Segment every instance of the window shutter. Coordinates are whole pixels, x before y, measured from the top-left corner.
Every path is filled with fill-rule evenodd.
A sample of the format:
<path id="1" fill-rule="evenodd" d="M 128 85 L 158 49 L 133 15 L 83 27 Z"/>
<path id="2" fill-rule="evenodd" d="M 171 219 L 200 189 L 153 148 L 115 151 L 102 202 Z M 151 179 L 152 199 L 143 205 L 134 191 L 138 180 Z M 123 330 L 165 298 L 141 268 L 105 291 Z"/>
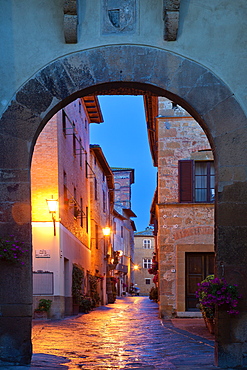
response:
<path id="1" fill-rule="evenodd" d="M 189 203 L 193 202 L 193 165 L 194 161 L 192 160 L 180 160 L 178 163 L 178 170 L 179 178 L 178 176 L 179 184 L 179 202 L 184 202 Z"/>

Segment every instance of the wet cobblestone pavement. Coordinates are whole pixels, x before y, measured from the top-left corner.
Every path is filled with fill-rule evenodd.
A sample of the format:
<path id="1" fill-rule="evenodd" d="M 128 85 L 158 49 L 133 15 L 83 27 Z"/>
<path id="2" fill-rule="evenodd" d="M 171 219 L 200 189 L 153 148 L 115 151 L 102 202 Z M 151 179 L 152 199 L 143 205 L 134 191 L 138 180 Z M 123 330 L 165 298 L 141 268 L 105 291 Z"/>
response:
<path id="1" fill-rule="evenodd" d="M 171 321 L 162 322 L 158 317 L 158 306 L 146 297 L 128 297 L 117 300 L 115 304 L 99 308 L 89 313 L 56 321 L 36 322 L 33 331 L 33 357 L 31 366 L 6 367 L 6 369 L 53 370 L 59 369 L 64 370 L 104 370 L 113 369 L 154 370 L 158 369 L 181 370 L 205 370 L 218 369 L 213 364 L 214 341 L 189 333 L 174 326 Z"/>

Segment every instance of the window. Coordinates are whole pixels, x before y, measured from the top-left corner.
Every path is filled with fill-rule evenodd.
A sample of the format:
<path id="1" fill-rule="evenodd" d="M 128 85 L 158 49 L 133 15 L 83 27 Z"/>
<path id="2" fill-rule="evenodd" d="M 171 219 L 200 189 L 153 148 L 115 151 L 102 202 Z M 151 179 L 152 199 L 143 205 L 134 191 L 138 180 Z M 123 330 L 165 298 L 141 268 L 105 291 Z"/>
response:
<path id="1" fill-rule="evenodd" d="M 98 249 L 99 243 L 99 239 L 98 226 L 99 225 L 95 224 L 95 245 L 96 249 Z"/>
<path id="2" fill-rule="evenodd" d="M 80 167 L 82 167 L 82 140 L 83 139 L 79 138 L 80 153 Z"/>
<path id="3" fill-rule="evenodd" d="M 215 189 L 214 191 L 215 181 L 215 177 L 214 166 L 213 162 L 195 162 L 195 201 L 198 202 L 210 202 L 214 201 Z"/>
<path id="4" fill-rule="evenodd" d="M 201 161 L 185 160 L 181 160 L 178 167 L 179 173 L 179 199 L 180 203 L 205 202 L 209 203 L 214 201 L 215 191 L 214 189 L 215 185 L 215 180 L 214 161 Z"/>
<path id="5" fill-rule="evenodd" d="M 88 168 L 87 157 L 87 153 L 85 153 L 85 175 L 87 179 L 88 177 Z"/>
<path id="6" fill-rule="evenodd" d="M 103 191 L 103 211 L 105 214 L 106 210 L 106 195 L 104 189 Z"/>
<path id="7" fill-rule="evenodd" d="M 121 226 L 121 238 L 123 238 L 123 226 Z"/>
<path id="8" fill-rule="evenodd" d="M 146 278 L 145 281 L 146 285 L 150 285 L 151 283 L 151 279 L 150 278 Z"/>
<path id="9" fill-rule="evenodd" d="M 83 229 L 83 200 L 84 199 L 80 198 L 80 208 L 81 214 L 80 225 Z"/>
<path id="10" fill-rule="evenodd" d="M 64 195 L 64 206 L 67 207 L 68 205 L 68 197 L 67 182 L 67 175 L 65 171 L 64 170 L 63 179 Z"/>
<path id="11" fill-rule="evenodd" d="M 97 196 L 97 180 L 98 179 L 94 178 L 94 191 L 95 199 L 96 201 L 98 197 Z"/>
<path id="12" fill-rule="evenodd" d="M 73 154 L 75 158 L 76 156 L 76 138 L 75 129 L 75 125 L 73 121 Z"/>
<path id="13" fill-rule="evenodd" d="M 74 188 L 74 205 L 73 210 L 74 218 L 77 218 L 78 214 L 77 206 L 76 201 L 77 195 L 77 191 L 75 187 Z"/>
<path id="14" fill-rule="evenodd" d="M 62 128 L 64 136 L 66 137 L 66 114 L 64 110 L 62 110 Z"/>
<path id="15" fill-rule="evenodd" d="M 152 248 L 151 244 L 151 240 L 149 239 L 144 239 L 143 242 L 143 248 L 147 249 L 151 249 Z"/>
<path id="16" fill-rule="evenodd" d="M 86 233 L 88 233 L 89 229 L 89 222 L 88 218 L 89 216 L 88 207 L 86 207 Z"/>
<path id="17" fill-rule="evenodd" d="M 148 269 L 152 267 L 152 259 L 150 258 L 144 258 L 143 261 L 143 268 L 144 268 Z"/>

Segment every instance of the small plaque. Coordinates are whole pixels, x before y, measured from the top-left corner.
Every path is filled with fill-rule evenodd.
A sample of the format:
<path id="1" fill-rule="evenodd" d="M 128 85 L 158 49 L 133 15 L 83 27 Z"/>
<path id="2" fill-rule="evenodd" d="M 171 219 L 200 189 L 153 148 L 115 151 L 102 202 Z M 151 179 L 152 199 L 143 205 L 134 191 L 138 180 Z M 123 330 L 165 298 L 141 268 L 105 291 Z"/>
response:
<path id="1" fill-rule="evenodd" d="M 38 258 L 50 258 L 50 250 L 42 249 L 38 250 L 35 250 L 35 257 Z"/>
<path id="2" fill-rule="evenodd" d="M 104 34 L 115 33 L 133 33 L 136 31 L 137 15 L 137 6 L 136 4 L 137 0 L 102 0 L 103 4 L 103 25 L 102 30 Z"/>

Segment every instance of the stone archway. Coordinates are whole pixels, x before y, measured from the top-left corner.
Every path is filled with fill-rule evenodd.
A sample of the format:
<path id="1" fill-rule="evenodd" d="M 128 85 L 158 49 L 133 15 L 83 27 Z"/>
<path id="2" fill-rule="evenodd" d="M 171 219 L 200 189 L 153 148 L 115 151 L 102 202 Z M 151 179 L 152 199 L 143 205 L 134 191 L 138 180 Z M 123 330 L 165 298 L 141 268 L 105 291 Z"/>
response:
<path id="1" fill-rule="evenodd" d="M 247 119 L 232 93 L 224 83 L 211 72 L 197 63 L 166 51 L 154 48 L 142 46 L 121 45 L 96 48 L 64 56 L 45 67 L 29 80 L 19 90 L 0 120 L 1 176 L 1 235 L 14 234 L 26 243 L 26 247 L 31 250 L 30 195 L 30 165 L 33 147 L 38 136 L 44 125 L 54 113 L 79 96 L 106 91 L 114 93 L 121 88 L 137 91 L 166 96 L 184 107 L 201 125 L 208 135 L 216 160 L 218 184 L 218 195 L 216 207 L 216 238 L 218 275 L 226 274 L 230 281 L 242 284 L 243 293 L 246 297 L 245 282 L 247 278 L 246 268 L 247 256 L 246 248 L 247 242 L 246 210 L 247 178 L 246 168 L 247 160 Z M 32 297 L 31 274 L 31 251 L 24 267 L 13 268 L 1 262 L 1 273 L 0 360 L 24 364 L 31 361 L 31 307 Z M 242 299 L 240 318 L 229 320 L 219 313 L 218 322 L 218 331 L 216 339 L 216 361 L 221 367 L 245 365 L 245 348 L 246 334 L 241 329 L 247 319 L 245 315 L 246 305 Z"/>

